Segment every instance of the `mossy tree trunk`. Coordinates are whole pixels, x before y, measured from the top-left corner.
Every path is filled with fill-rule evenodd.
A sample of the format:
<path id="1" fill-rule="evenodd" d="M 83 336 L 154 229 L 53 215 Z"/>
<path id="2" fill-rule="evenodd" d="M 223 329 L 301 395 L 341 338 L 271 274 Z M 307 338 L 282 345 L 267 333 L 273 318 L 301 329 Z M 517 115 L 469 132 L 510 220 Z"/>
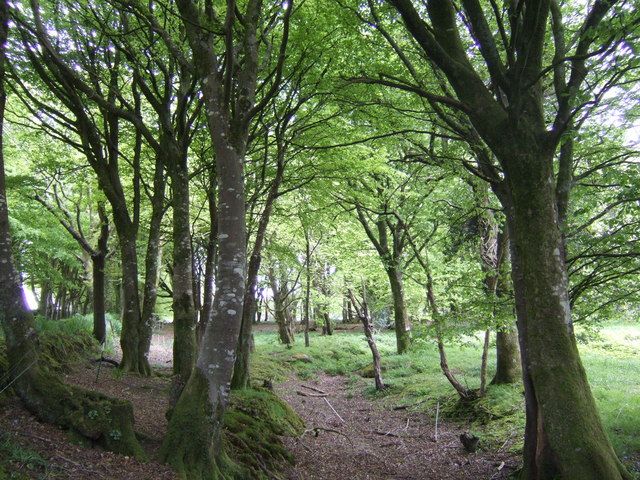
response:
<path id="1" fill-rule="evenodd" d="M 481 235 L 480 254 L 484 276 L 485 295 L 493 306 L 491 314 L 495 319 L 497 311 L 497 305 L 506 294 L 510 284 L 508 280 L 509 236 L 506 227 L 501 231 L 490 204 L 489 197 L 489 187 L 486 182 L 470 181 L 478 206 L 482 212 L 480 223 Z M 514 321 L 509 323 L 496 325 L 496 371 L 491 384 L 505 384 L 519 382 L 522 378 L 522 369 L 517 334 Z"/>
<path id="2" fill-rule="evenodd" d="M 133 428 L 133 411 L 129 402 L 109 398 L 100 394 L 64 385 L 59 378 L 46 368 L 39 357 L 38 340 L 34 318 L 27 308 L 18 273 L 13 259 L 6 191 L 3 139 L 4 109 L 7 98 L 4 87 L 5 45 L 7 36 L 8 20 L 7 4 L 3 0 L 0 4 L 0 320 L 5 336 L 10 370 L 14 372 L 9 382 L 27 409 L 43 422 L 50 423 L 66 428 L 84 438 L 113 451 L 142 458 L 146 455 L 137 441 Z"/>
<path id="3" fill-rule="evenodd" d="M 515 324 L 510 324 L 505 326 L 499 327 L 496 333 L 496 372 L 490 384 L 505 384 L 516 383 L 522 380 L 522 366 L 520 358 L 520 353 L 517 330 Z"/>
<path id="4" fill-rule="evenodd" d="M 509 25 L 501 25 L 502 38 L 492 35 L 490 22 L 503 22 L 490 7 L 485 10 L 479 2 L 463 2 L 461 8 L 476 42 L 483 61 L 471 60 L 460 31 L 458 6 L 450 0 L 430 2 L 419 12 L 410 0 L 390 0 L 402 17 L 406 27 L 424 53 L 448 80 L 451 90 L 448 100 L 474 128 L 460 128 L 460 132 L 473 148 L 488 147 L 497 160 L 468 167 L 491 182 L 505 210 L 511 241 L 511 258 L 527 413 L 522 479 L 617 480 L 630 477 L 617 458 L 600 420 L 578 352 L 572 325 L 565 254 L 557 203 L 563 187 L 561 177 L 556 178 L 556 153 L 564 135 L 569 135 L 577 105 L 583 102 L 579 95 L 592 96 L 593 84 L 586 91 L 581 89 L 589 72 L 587 59 L 602 46 L 596 33 L 601 23 L 606 21 L 615 2 L 595 2 L 584 16 L 578 40 L 569 46 L 564 41 L 560 7 L 552 2 L 529 2 L 507 5 Z M 545 72 L 550 72 L 554 82 L 544 82 Z"/>
<path id="5" fill-rule="evenodd" d="M 404 249 L 408 239 L 406 230 L 399 222 L 393 223 L 390 218 L 394 215 L 377 215 L 373 227 L 364 208 L 360 205 L 356 204 L 357 217 L 369 239 L 375 248 L 382 263 L 388 278 L 393 300 L 394 324 L 396 339 L 397 352 L 401 354 L 406 352 L 412 343 L 411 326 L 409 320 L 404 291 L 403 278 L 403 266 L 402 261 Z M 387 206 L 382 204 L 379 209 L 384 211 Z"/>
<path id="6" fill-rule="evenodd" d="M 195 361 L 196 351 L 196 314 L 193 289 L 193 263 L 191 241 L 191 227 L 189 187 L 189 176 L 186 149 L 182 149 L 170 139 L 166 139 L 165 146 L 169 152 L 167 161 L 172 182 L 173 232 L 173 258 L 172 283 L 172 296 L 174 340 L 173 347 L 173 372 L 185 381 L 189 378 Z"/>
<path id="7" fill-rule="evenodd" d="M 275 75 L 271 79 L 274 87 L 265 89 L 259 104 L 255 103 L 259 67 L 260 43 L 263 39 L 260 23 L 263 5 L 260 0 L 250 0 L 241 6 L 232 1 L 227 3 L 221 32 L 208 26 L 219 19 L 212 9 L 189 0 L 177 0 L 177 5 L 191 50 L 193 71 L 202 79 L 202 96 L 215 157 L 218 200 L 218 267 L 212 316 L 205 329 L 195 367 L 172 413 L 161 455 L 182 476 L 190 479 L 243 478 L 226 461 L 221 433 L 223 415 L 228 404 L 237 345 L 242 319 L 246 282 L 246 220 L 243 166 L 252 119 L 275 97 L 281 76 L 286 39 L 279 50 Z M 288 21 L 292 6 L 290 2 L 278 13 L 284 26 L 283 38 L 287 39 Z"/>
<path id="8" fill-rule="evenodd" d="M 295 343 L 295 337 L 290 320 L 291 316 L 289 313 L 291 302 L 290 296 L 292 292 L 288 286 L 287 280 L 283 274 L 282 278 L 278 279 L 273 268 L 269 268 L 267 274 L 273 294 L 274 310 L 273 315 L 278 326 L 278 330 L 280 342 L 288 346 L 292 343 Z"/>

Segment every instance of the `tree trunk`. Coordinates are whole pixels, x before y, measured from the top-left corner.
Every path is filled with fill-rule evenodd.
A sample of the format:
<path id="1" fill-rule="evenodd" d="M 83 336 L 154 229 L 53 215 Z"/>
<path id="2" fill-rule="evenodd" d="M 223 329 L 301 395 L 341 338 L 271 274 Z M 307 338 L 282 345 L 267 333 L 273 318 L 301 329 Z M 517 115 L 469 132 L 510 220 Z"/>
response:
<path id="1" fill-rule="evenodd" d="M 205 478 L 210 479 L 219 478 L 220 471 L 225 468 L 225 457 L 221 434 L 223 413 L 228 403 L 237 342 L 242 318 L 245 282 L 246 254 L 245 246 L 246 236 L 242 167 L 243 152 L 228 148 L 216 148 L 216 164 L 219 175 L 219 266 L 212 318 L 206 327 L 195 368 L 171 415 L 167 434 L 159 457 L 181 475 L 191 479 Z"/>
<path id="2" fill-rule="evenodd" d="M 411 334 L 411 328 L 408 316 L 404 292 L 402 273 L 399 269 L 387 268 L 386 270 L 392 294 L 394 311 L 394 325 L 396 337 L 397 351 L 400 354 L 405 353 L 411 344 L 412 337 Z"/>
<path id="3" fill-rule="evenodd" d="M 105 254 L 99 254 L 92 258 L 93 280 L 93 335 L 100 344 L 104 344 L 106 337 L 105 304 Z"/>
<path id="4" fill-rule="evenodd" d="M 193 293 L 193 264 L 191 242 L 189 183 L 187 160 L 176 147 L 170 149 L 169 161 L 171 162 L 169 169 L 172 181 L 173 203 L 173 258 L 174 262 L 172 276 L 173 300 L 173 326 L 174 332 L 173 355 L 173 372 L 185 381 L 190 377 L 196 354 L 196 314 Z"/>
<path id="5" fill-rule="evenodd" d="M 496 317 L 496 304 L 507 292 L 507 274 L 505 266 L 508 262 L 509 235 L 507 231 L 500 232 L 498 223 L 490 207 L 488 185 L 479 185 L 474 182 L 470 182 L 478 205 L 484 212 L 481 218 L 481 227 L 482 239 L 480 247 L 480 255 L 482 263 L 482 269 L 485 276 L 484 280 L 485 294 L 494 306 L 491 313 L 492 317 Z M 496 344 L 496 355 L 497 359 L 496 372 L 491 384 L 501 384 L 514 383 L 520 381 L 522 377 L 522 371 L 517 333 L 515 331 L 515 324 L 505 326 L 497 325 Z"/>
<path id="6" fill-rule="evenodd" d="M 517 331 L 514 323 L 498 329 L 496 333 L 496 372 L 490 384 L 505 384 L 516 383 L 522 380 L 522 368 L 521 364 Z"/>
<path id="7" fill-rule="evenodd" d="M 512 273 L 515 291 L 527 414 L 522 479 L 620 479 L 629 477 L 614 453 L 609 439 L 603 429 L 578 351 L 574 335 L 568 298 L 568 284 L 563 243 L 558 222 L 551 161 L 543 156 L 529 153 L 539 149 L 520 145 L 521 156 L 507 172 L 509 192 L 504 198 L 511 239 Z"/>
<path id="8" fill-rule="evenodd" d="M 109 224 L 103 204 L 98 204 L 98 210 L 100 222 L 100 235 L 97 243 L 97 247 L 91 256 L 92 266 L 92 282 L 93 286 L 92 290 L 93 300 L 93 336 L 98 340 L 100 344 L 104 344 L 106 337 L 105 300 L 105 263 L 108 252 Z"/>
<path id="9" fill-rule="evenodd" d="M 215 170 L 213 167 L 209 173 L 210 184 L 207 190 L 207 195 L 210 227 L 209 232 L 209 240 L 207 246 L 207 251 L 204 284 L 202 309 L 197 329 L 197 337 L 198 345 L 201 341 L 207 324 L 211 320 L 214 292 L 214 281 L 216 272 L 217 256 L 217 234 L 218 230 L 217 223 L 217 212 L 216 189 L 215 184 L 216 180 L 215 175 Z"/>
<path id="10" fill-rule="evenodd" d="M 151 371 L 148 359 L 148 351 L 143 347 L 150 343 L 151 329 L 143 329 L 138 290 L 138 272 L 135 231 L 132 238 L 125 232 L 118 231 L 120 245 L 122 268 L 122 328 L 120 342 L 123 356 L 120 366 L 124 371 L 150 375 Z"/>
<path id="11" fill-rule="evenodd" d="M 356 313 L 363 325 L 365 336 L 373 357 L 373 368 L 376 390 L 380 391 L 386 388 L 382 378 L 381 356 L 380 355 L 374 338 L 373 337 L 373 330 L 368 310 L 368 306 L 366 298 L 366 287 L 363 280 L 363 300 L 359 308 L 357 300 L 351 291 L 352 290 L 348 290 L 348 294 L 356 310 Z"/>
<path id="12" fill-rule="evenodd" d="M 145 336 L 145 342 L 143 346 L 143 351 L 149 351 L 156 317 L 157 290 L 162 257 L 161 234 L 161 227 L 165 211 L 164 207 L 166 183 L 164 165 L 161 157 L 156 156 L 154 175 L 153 195 L 151 199 L 151 214 L 145 258 L 145 281 L 143 287 L 142 317 L 141 323 L 144 327 L 144 331 L 151 333 Z"/>

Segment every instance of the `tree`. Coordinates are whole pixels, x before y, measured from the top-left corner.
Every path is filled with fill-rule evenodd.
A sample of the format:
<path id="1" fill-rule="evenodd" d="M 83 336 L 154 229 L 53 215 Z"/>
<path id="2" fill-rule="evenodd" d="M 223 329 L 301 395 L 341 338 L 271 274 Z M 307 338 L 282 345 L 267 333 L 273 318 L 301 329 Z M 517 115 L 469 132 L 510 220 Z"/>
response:
<path id="1" fill-rule="evenodd" d="M 121 368 L 148 375 L 151 371 L 147 358 L 152 332 L 151 316 L 143 319 L 142 312 L 153 312 L 153 307 L 141 307 L 137 245 L 140 221 L 142 170 L 141 165 L 144 129 L 139 128 L 132 134 L 124 128 L 123 118 L 136 127 L 144 126 L 139 98 L 130 103 L 123 93 L 124 72 L 128 69 L 123 65 L 122 59 L 106 36 L 93 38 L 91 26 L 84 23 L 86 19 L 75 4 L 59 10 L 48 4 L 42 5 L 35 0 L 31 4 L 32 18 L 17 8 L 10 10 L 20 36 L 12 60 L 14 90 L 38 120 L 37 127 L 72 146 L 82 153 L 97 176 L 99 185 L 110 205 L 119 242 L 122 271 L 122 322 L 121 345 L 123 353 Z M 151 227 L 147 251 L 147 268 L 157 267 L 157 260 L 161 219 L 164 212 L 164 167 L 158 156 L 154 170 Z M 144 302 L 155 303 L 154 288 L 146 282 Z M 127 166 L 132 169 L 132 203 L 125 183 Z M 20 74 L 28 64 L 35 73 L 34 79 Z M 65 32 L 64 41 L 52 38 L 52 32 Z M 43 88 L 33 89 L 27 80 L 42 82 Z M 146 279 L 155 282 L 156 273 L 148 270 Z M 45 23 L 42 15 L 45 8 L 52 12 Z M 153 144 L 153 136 L 149 135 L 145 139 Z"/>
<path id="2" fill-rule="evenodd" d="M 511 241 L 511 253 L 527 412 L 522 478 L 612 479 L 628 478 L 603 430 L 577 350 L 570 311 L 564 241 L 561 233 L 570 184 L 566 162 L 572 160 L 559 148 L 574 135 L 574 119 L 585 111 L 586 99 L 594 98 L 585 87 L 587 76 L 593 72 L 597 85 L 616 83 L 622 73 L 633 67 L 628 55 L 617 55 L 618 49 L 627 49 L 623 37 L 638 27 L 625 2 L 595 1 L 586 15 L 571 16 L 576 41 L 565 42 L 562 6 L 552 1 L 528 1 L 489 6 L 474 0 L 464 1 L 458 11 L 451 0 L 429 2 L 423 11 L 408 0 L 389 0 L 404 21 L 405 27 L 433 69 L 432 80 L 416 75 L 409 82 L 389 81 L 399 88 L 410 88 L 427 100 L 443 121 L 456 126 L 476 151 L 486 146 L 499 164 L 500 171 L 488 154 L 477 168 L 467 165 L 478 175 L 490 181 L 504 207 Z M 394 42 L 390 43 L 411 74 L 416 73 L 405 49 Z M 621 65 L 608 76 L 597 66 L 610 61 Z M 596 103 L 603 92 L 601 88 L 595 95 Z M 575 18 L 583 22 L 576 27 Z"/>
<path id="3" fill-rule="evenodd" d="M 69 211 L 63 204 L 56 190 L 54 190 L 54 200 L 59 208 L 55 207 L 45 198 L 36 193 L 36 199 L 50 212 L 57 218 L 60 223 L 90 257 L 91 261 L 93 308 L 93 335 L 100 344 L 104 344 L 106 337 L 105 304 L 105 264 L 108 253 L 109 225 L 103 202 L 98 202 L 97 206 L 99 234 L 95 248 L 89 243 L 89 239 L 85 237 L 80 219 L 80 207 L 76 204 L 76 220 L 75 223 Z"/>
<path id="4" fill-rule="evenodd" d="M 38 338 L 33 316 L 27 308 L 18 273 L 14 264 L 9 226 L 9 215 L 6 191 L 5 169 L 3 147 L 4 115 L 6 102 L 5 79 L 6 45 L 9 18 L 8 5 L 3 1 L 0 5 L 0 265 L 0 318 L 7 342 L 7 354 L 13 373 L 10 383 L 27 409 L 42 421 L 70 429 L 84 437 L 92 439 L 108 449 L 125 454 L 144 457 L 144 453 L 137 440 L 133 428 L 133 410 L 130 402 L 108 398 L 100 394 L 64 385 L 58 376 L 51 373 L 41 361 L 38 350 Z M 118 436 L 109 435 L 117 430 Z M 93 411 L 96 415 L 89 415 Z"/>
<path id="5" fill-rule="evenodd" d="M 160 455 L 180 473 L 190 478 L 214 478 L 231 476 L 225 458 L 221 434 L 222 416 L 227 406 L 239 332 L 242 320 L 246 273 L 246 229 L 243 163 L 254 118 L 275 98 L 281 79 L 286 50 L 290 15 L 293 7 L 290 1 L 274 5 L 270 12 L 260 1 L 252 0 L 241 6 L 230 0 L 225 7 L 201 6 L 189 0 L 180 0 L 176 3 L 191 52 L 190 68 L 201 81 L 203 98 L 211 142 L 215 155 L 219 215 L 218 220 L 219 259 L 212 318 L 206 327 L 195 368 L 170 418 L 168 433 Z M 263 48 L 262 42 L 279 41 L 279 49 Z M 259 75 L 264 75 L 264 82 L 258 82 Z M 273 28 L 279 31 L 274 40 Z"/>

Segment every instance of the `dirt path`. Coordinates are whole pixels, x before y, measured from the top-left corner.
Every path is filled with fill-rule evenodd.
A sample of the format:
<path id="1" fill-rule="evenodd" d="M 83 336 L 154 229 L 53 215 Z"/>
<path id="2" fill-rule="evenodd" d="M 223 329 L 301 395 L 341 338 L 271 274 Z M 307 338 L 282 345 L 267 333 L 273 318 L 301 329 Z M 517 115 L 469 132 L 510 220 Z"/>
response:
<path id="1" fill-rule="evenodd" d="M 322 374 L 311 380 L 295 379 L 275 387 L 277 391 L 300 414 L 307 426 L 307 432 L 300 438 L 286 438 L 285 443 L 297 459 L 297 464 L 279 476 L 284 480 L 476 480 L 506 479 L 516 466 L 519 458 L 508 454 L 466 454 L 458 438 L 464 430 L 463 426 L 439 422 L 437 444 L 435 440 L 435 421 L 418 408 L 401 410 L 384 408 L 384 400 L 374 400 L 364 397 L 365 380 L 351 386 L 346 377 L 332 377 Z M 152 460 L 146 463 L 127 457 L 70 443 L 64 432 L 50 425 L 41 424 L 25 411 L 16 398 L 9 398 L 0 403 L 0 431 L 9 434 L 14 441 L 37 452 L 46 460 L 48 467 L 30 466 L 29 461 L 15 460 L 15 470 L 29 478 L 56 478 L 74 480 L 93 478 L 100 480 L 175 480 L 175 476 L 166 465 L 157 463 L 156 456 L 166 429 L 165 413 L 169 380 L 161 377 L 117 376 L 109 366 L 103 366 L 99 373 L 97 363 L 82 362 L 64 377 L 67 382 L 129 400 L 133 403 L 137 429 L 145 434 L 144 446 Z M 171 360 L 171 331 L 162 331 L 155 335 L 150 360 L 158 368 L 169 369 Z M 326 397 L 300 396 L 297 391 L 318 395 L 317 389 L 326 393 Z"/>
<path id="2" fill-rule="evenodd" d="M 346 378 L 320 375 L 312 381 L 291 381 L 278 387 L 277 392 L 291 404 L 307 423 L 307 433 L 298 439 L 287 439 L 286 444 L 298 460 L 297 465 L 286 472 L 286 480 L 472 480 L 505 479 L 516 469 L 518 459 L 514 455 L 485 453 L 470 454 L 465 452 L 459 439 L 460 434 L 465 431 L 464 426 L 438 422 L 438 442 L 435 442 L 435 420 L 417 409 L 396 410 L 385 408 L 380 400 L 375 401 L 362 396 L 363 385 L 349 386 Z M 325 392 L 327 397 L 302 396 L 296 392 L 314 395 L 320 393 L 313 389 Z"/>

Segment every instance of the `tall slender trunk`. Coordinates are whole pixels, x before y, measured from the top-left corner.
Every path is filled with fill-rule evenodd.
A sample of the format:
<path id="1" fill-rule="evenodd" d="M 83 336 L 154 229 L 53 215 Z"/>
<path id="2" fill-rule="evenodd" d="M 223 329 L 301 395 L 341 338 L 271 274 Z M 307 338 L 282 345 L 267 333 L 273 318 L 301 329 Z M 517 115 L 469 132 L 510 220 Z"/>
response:
<path id="1" fill-rule="evenodd" d="M 214 284 L 216 272 L 217 256 L 217 234 L 218 230 L 217 223 L 216 176 L 214 168 L 211 168 L 209 174 L 210 183 L 207 192 L 207 196 L 210 226 L 209 231 L 209 237 L 207 246 L 206 263 L 205 270 L 202 308 L 197 329 L 197 338 L 199 344 L 207 324 L 211 320 L 214 291 Z"/>
<path id="2" fill-rule="evenodd" d="M 156 318 L 157 289 L 162 258 L 161 235 L 161 226 L 165 211 L 164 207 L 166 183 L 164 165 L 161 157 L 157 156 L 155 164 L 153 195 L 151 199 L 151 214 L 145 258 L 145 281 L 143 287 L 143 292 L 141 320 L 145 332 L 150 331 L 150 335 L 144 335 L 145 342 L 143 346 L 144 351 L 149 351 L 152 337 L 152 333 Z"/>
<path id="3" fill-rule="evenodd" d="M 394 316 L 394 323 L 396 338 L 397 352 L 401 354 L 406 352 L 411 344 L 412 337 L 411 330 L 406 303 L 404 291 L 403 276 L 399 268 L 387 268 L 386 271 L 391 289 L 393 302 Z"/>
<path id="4" fill-rule="evenodd" d="M 173 355 L 173 372 L 185 381 L 189 378 L 195 361 L 196 349 L 196 314 L 193 293 L 193 263 L 191 241 L 189 183 L 186 157 L 181 157 L 176 147 L 171 152 L 171 165 L 169 169 L 172 180 L 173 204 L 173 258 L 174 262 L 172 276 L 173 300 L 173 326 L 174 332 Z"/>

